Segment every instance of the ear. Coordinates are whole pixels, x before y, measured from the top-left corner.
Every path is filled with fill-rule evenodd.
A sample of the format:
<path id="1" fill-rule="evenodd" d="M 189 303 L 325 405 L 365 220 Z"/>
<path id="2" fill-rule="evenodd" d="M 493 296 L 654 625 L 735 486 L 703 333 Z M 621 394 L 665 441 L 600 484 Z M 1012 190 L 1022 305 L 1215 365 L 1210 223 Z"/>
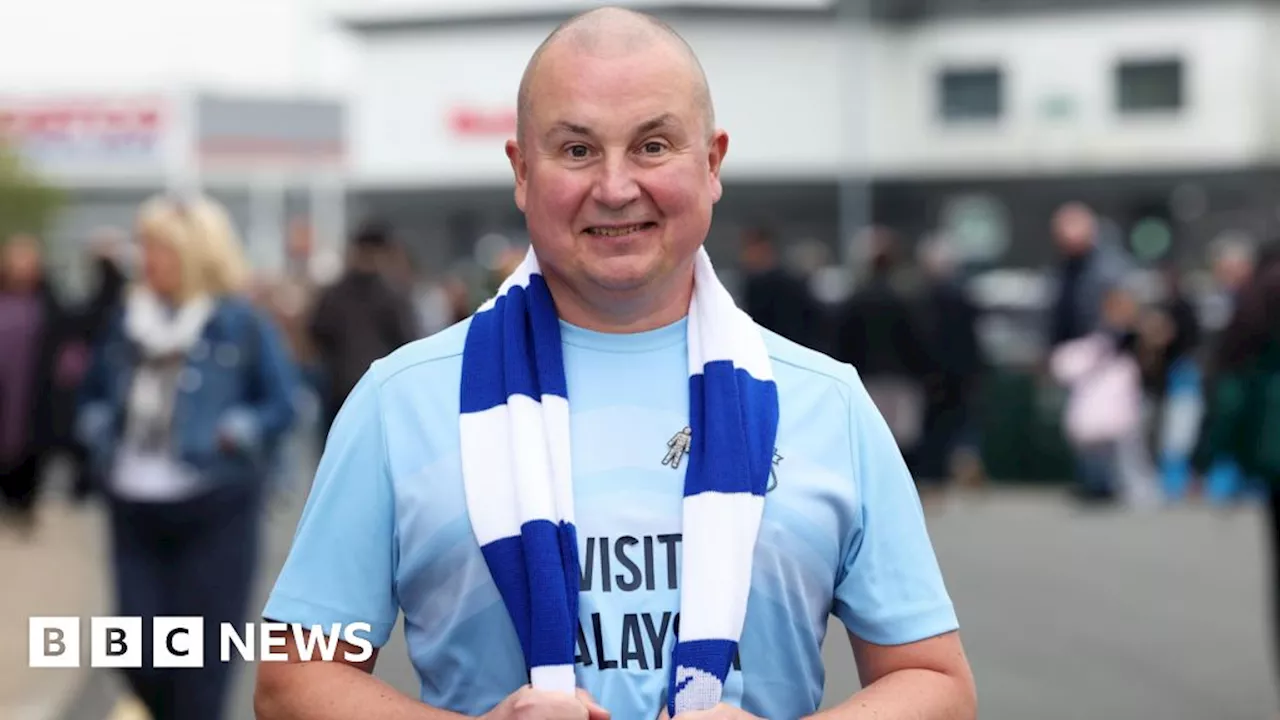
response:
<path id="1" fill-rule="evenodd" d="M 711 189 L 713 202 L 718 202 L 722 195 L 721 169 L 724 158 L 727 152 L 729 139 L 726 132 L 722 130 L 717 130 L 709 144 L 708 155 L 709 179 L 711 183 Z"/>
<path id="2" fill-rule="evenodd" d="M 518 208 L 523 212 L 526 204 L 527 180 L 528 169 L 521 149 L 517 140 L 511 139 L 506 142 L 505 150 L 512 167 L 515 178 L 515 201 Z"/>

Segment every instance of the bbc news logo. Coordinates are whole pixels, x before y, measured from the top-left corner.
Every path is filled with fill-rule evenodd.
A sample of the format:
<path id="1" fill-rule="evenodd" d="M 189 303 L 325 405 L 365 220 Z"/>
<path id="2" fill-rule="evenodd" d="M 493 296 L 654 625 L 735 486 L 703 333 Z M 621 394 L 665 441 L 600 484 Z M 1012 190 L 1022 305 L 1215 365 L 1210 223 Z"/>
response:
<path id="1" fill-rule="evenodd" d="M 332 662 L 338 655 L 338 641 L 344 641 L 358 650 L 341 654 L 343 661 L 357 663 L 372 659 L 371 624 L 365 623 L 304 626 L 278 623 L 248 623 L 240 627 L 224 622 L 219 629 L 219 660 L 224 663 L 232 662 L 233 655 L 247 662 L 281 662 L 289 660 L 288 647 L 292 642 L 298 657 L 305 661 L 320 659 Z M 90 667 L 117 668 L 142 668 L 143 619 L 139 617 L 91 617 L 89 626 Z M 154 617 L 152 621 L 152 668 L 199 668 L 205 665 L 205 621 L 199 617 Z M 29 621 L 29 666 L 33 668 L 79 668 L 82 661 L 81 617 L 31 617 Z"/>

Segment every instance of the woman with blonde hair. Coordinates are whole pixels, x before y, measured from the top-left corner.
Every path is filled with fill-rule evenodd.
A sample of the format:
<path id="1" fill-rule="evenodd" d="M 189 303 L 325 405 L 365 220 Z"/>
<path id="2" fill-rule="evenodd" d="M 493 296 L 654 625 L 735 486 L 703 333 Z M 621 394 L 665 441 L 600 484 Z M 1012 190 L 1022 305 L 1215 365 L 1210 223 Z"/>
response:
<path id="1" fill-rule="evenodd" d="M 252 272 L 243 250 L 243 244 L 227 211 L 219 204 L 205 197 L 198 197 L 184 204 L 184 209 L 187 221 L 194 232 L 193 237 L 203 264 L 202 281 L 210 293 L 220 295 L 239 295 L 249 292 Z"/>
<path id="2" fill-rule="evenodd" d="M 147 201 L 138 212 L 135 229 L 142 252 L 142 281 L 129 292 L 98 347 L 82 392 L 77 433 L 90 451 L 91 469 L 111 512 L 118 614 L 143 617 L 142 667 L 125 671 L 132 689 L 154 720 L 217 720 L 222 717 L 231 666 L 220 661 L 217 639 L 220 623 L 244 623 L 258 548 L 258 518 L 264 483 L 277 444 L 293 422 L 292 390 L 296 380 L 277 333 L 240 294 L 248 274 L 226 211 L 205 197 L 187 201 L 161 196 Z M 152 659 L 152 618 L 160 615 L 204 618 L 204 661 L 202 669 L 157 669 Z"/>

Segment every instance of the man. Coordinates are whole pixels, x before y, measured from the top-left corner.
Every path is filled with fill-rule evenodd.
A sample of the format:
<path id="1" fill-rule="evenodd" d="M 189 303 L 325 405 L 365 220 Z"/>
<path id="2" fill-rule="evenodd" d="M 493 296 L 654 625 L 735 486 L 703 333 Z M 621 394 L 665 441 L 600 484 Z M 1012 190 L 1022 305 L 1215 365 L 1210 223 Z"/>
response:
<path id="1" fill-rule="evenodd" d="M 76 439 L 73 432 L 74 418 L 80 387 L 86 373 L 94 346 L 109 324 L 110 318 L 122 299 L 128 282 L 124 255 L 129 245 L 128 235 L 120 229 L 105 227 L 94 230 L 88 242 L 89 258 L 95 287 L 89 297 L 66 311 L 63 338 L 56 360 L 54 398 L 56 435 L 72 466 L 73 478 L 73 496 L 78 500 L 85 500 L 93 491 L 91 474 L 89 470 L 89 449 Z"/>
<path id="2" fill-rule="evenodd" d="M 1132 264 L 1120 248 L 1099 238 L 1096 216 L 1088 206 L 1078 202 L 1062 205 L 1053 216 L 1052 227 L 1055 241 L 1062 258 L 1062 263 L 1057 273 L 1057 297 L 1053 306 L 1048 330 L 1050 349 L 1098 330 L 1102 313 L 1102 301 L 1107 289 L 1115 286 L 1132 270 Z"/>
<path id="3" fill-rule="evenodd" d="M 867 234 L 866 263 L 866 280 L 843 305 L 836 315 L 833 354 L 835 358 L 856 368 L 879 412 L 887 421 L 900 448 L 910 451 L 917 449 L 922 427 L 924 381 L 933 372 L 928 349 L 908 298 L 895 279 L 899 262 L 899 243 L 895 233 L 885 228 L 874 228 Z"/>
<path id="4" fill-rule="evenodd" d="M 322 431 L 327 433 L 340 407 L 373 361 L 420 337 L 415 314 L 407 298 L 400 294 L 386 279 L 384 258 L 391 252 L 392 239 L 389 230 L 380 223 L 370 222 L 355 234 L 347 271 L 337 283 L 323 292 L 314 307 L 309 325 L 310 336 L 322 368 L 324 413 Z"/>
<path id="5" fill-rule="evenodd" d="M 410 654 L 422 680 L 421 702 L 400 697 L 370 675 L 374 658 L 356 667 L 324 662 L 262 664 L 255 708 L 263 720 L 506 718 L 653 719 L 666 712 L 668 681 L 680 620 L 681 594 L 701 579 L 680 572 L 683 480 L 701 461 L 698 415 L 691 416 L 688 328 L 694 323 L 690 300 L 708 289 L 693 283 L 720 183 L 728 136 L 716 130 L 706 81 L 692 52 L 674 32 L 649 17 L 611 8 L 588 12 L 556 30 L 533 57 L 521 86 L 517 138 L 506 145 L 535 253 L 557 314 L 570 407 L 572 480 L 581 567 L 569 578 L 581 604 L 575 643 L 565 627 L 576 693 L 547 690 L 521 654 L 525 644 L 493 581 L 470 514 L 459 388 L 477 318 L 407 347 L 374 365 L 339 415 L 292 550 L 263 615 L 286 623 L 372 622 L 375 647 L 381 647 L 403 609 Z M 951 606 L 930 544 L 910 476 L 853 370 L 762 330 L 775 373 L 779 406 L 776 448 L 759 481 L 769 481 L 740 646 L 718 705 L 682 718 L 812 717 L 824 691 L 820 643 L 831 612 L 847 624 L 865 689 L 822 717 L 974 718 L 976 697 Z M 666 462 L 677 435 L 690 426 L 692 450 L 683 463 Z M 526 329 L 509 339 L 540 341 Z M 567 589 L 542 582 L 544 596 Z"/>
<path id="6" fill-rule="evenodd" d="M 937 236 L 923 242 L 918 252 L 925 283 L 921 305 L 921 337 L 928 350 L 930 371 L 925 382 L 925 405 L 921 440 L 916 454 L 914 472 L 923 489 L 936 490 L 952 477 L 953 469 L 963 466 L 971 482 L 978 471 L 978 453 L 972 448 L 963 448 L 966 435 L 970 432 L 975 401 L 978 397 L 985 363 L 978 335 L 978 327 L 981 313 L 959 276 L 958 259 L 950 243 L 945 237 Z M 923 495 L 927 504 L 930 494 Z"/>
<path id="7" fill-rule="evenodd" d="M 742 268 L 745 274 L 743 308 L 759 325 L 801 345 L 816 349 L 820 340 L 821 322 L 820 309 L 803 281 L 782 268 L 775 237 L 768 229 L 754 228 L 744 232 L 740 256 Z"/>

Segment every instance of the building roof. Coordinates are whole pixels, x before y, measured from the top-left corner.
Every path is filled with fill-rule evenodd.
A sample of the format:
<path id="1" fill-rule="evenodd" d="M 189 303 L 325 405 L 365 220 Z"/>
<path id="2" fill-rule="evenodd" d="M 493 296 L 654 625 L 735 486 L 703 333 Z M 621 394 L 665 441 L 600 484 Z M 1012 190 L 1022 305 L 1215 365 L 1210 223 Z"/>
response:
<path id="1" fill-rule="evenodd" d="M 474 24 L 534 20 L 560 20 L 570 15 L 597 7 L 601 4 L 598 0 L 355 0 L 339 6 L 335 14 L 340 23 L 356 30 L 376 30 L 406 26 Z M 726 14 L 811 14 L 832 13 L 841 0 L 626 0 L 617 4 L 643 11 Z"/>
<path id="2" fill-rule="evenodd" d="M 1203 6 L 1207 0 L 621 0 L 616 4 L 658 14 L 695 15 L 742 18 L 761 17 L 776 19 L 787 16 L 802 18 L 859 17 L 894 22 L 913 22 L 937 17 L 1021 14 L 1048 11 L 1086 11 L 1120 7 L 1157 9 L 1162 7 Z M 366 32 L 428 26 L 484 25 L 511 22 L 544 21 L 557 22 L 573 14 L 600 6 L 599 0 L 340 0 L 336 16 L 339 22 L 351 29 Z M 1280 0 L 1213 0 L 1214 4 L 1224 6 L 1259 2 L 1280 4 Z"/>

